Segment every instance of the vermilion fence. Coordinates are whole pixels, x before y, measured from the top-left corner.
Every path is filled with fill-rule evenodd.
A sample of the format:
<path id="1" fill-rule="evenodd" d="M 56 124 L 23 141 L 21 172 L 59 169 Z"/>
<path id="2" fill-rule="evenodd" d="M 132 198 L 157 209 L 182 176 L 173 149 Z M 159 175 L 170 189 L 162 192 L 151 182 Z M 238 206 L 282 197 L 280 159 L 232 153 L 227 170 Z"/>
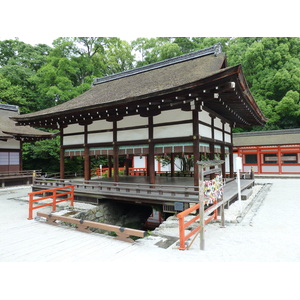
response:
<path id="1" fill-rule="evenodd" d="M 128 170 L 128 174 L 130 175 L 134 175 L 138 176 L 143 175 L 145 176 L 147 173 L 147 169 L 145 168 L 129 168 Z M 107 173 L 108 173 L 109 168 L 94 168 L 96 169 L 91 169 L 91 175 L 97 176 L 99 177 L 105 175 Z M 119 171 L 124 171 L 125 168 L 120 166 Z"/>
<path id="2" fill-rule="evenodd" d="M 62 202 L 67 201 L 71 201 L 70 206 L 74 206 L 74 189 L 75 185 L 69 185 L 71 186 L 61 187 L 50 189 L 39 191 L 28 193 L 29 197 L 29 214 L 28 218 L 29 220 L 33 219 L 33 210 L 44 207 L 53 205 L 52 206 L 52 211 L 56 211 L 56 204 Z M 52 202 L 36 206 L 33 206 L 34 202 L 38 202 L 47 199 L 52 199 Z M 37 196 L 35 195 L 41 195 L 39 194 L 43 194 L 43 196 L 39 198 L 33 198 Z M 68 197 L 61 199 L 61 197 L 63 197 L 66 196 Z M 63 192 L 59 193 L 60 190 L 63 190 Z M 45 194 L 50 194 L 51 195 L 47 195 Z"/>
<path id="3" fill-rule="evenodd" d="M 191 225 L 200 219 L 200 215 L 198 214 L 194 217 L 188 221 L 186 223 L 184 218 L 188 215 L 198 210 L 199 210 L 200 205 L 199 203 L 189 208 L 178 214 L 177 215 L 177 216 L 179 220 L 179 233 L 180 241 L 179 250 L 184 250 L 189 249 L 194 240 L 194 238 L 188 246 L 186 242 L 186 241 L 194 235 L 199 233 L 202 226 L 198 226 L 191 231 L 186 235 L 185 230 Z M 206 226 L 210 221 L 215 220 L 217 219 L 218 213 L 217 209 L 215 209 L 212 214 L 213 215 L 209 216 L 204 222 Z M 215 201 L 213 206 L 209 207 L 205 212 L 210 211 L 214 208 L 212 207 L 217 204 L 217 201 Z"/>

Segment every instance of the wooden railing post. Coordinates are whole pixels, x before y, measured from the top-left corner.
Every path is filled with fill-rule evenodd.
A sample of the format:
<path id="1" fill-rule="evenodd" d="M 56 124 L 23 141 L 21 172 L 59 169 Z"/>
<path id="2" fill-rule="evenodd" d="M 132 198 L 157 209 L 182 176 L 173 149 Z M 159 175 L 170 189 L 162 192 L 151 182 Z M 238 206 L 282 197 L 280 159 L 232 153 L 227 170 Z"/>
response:
<path id="1" fill-rule="evenodd" d="M 185 244 L 185 237 L 184 230 L 185 232 L 184 221 L 184 217 L 179 217 L 179 229 L 180 243 L 179 250 L 184 250 L 186 249 Z"/>
<path id="2" fill-rule="evenodd" d="M 71 200 L 70 206 L 74 207 L 74 188 L 76 187 L 72 186 L 71 187 L 71 197 L 70 202 Z"/>
<path id="3" fill-rule="evenodd" d="M 53 195 L 52 198 L 53 196 L 53 200 L 52 211 L 55 212 L 56 210 L 56 190 L 53 191 Z"/>
<path id="4" fill-rule="evenodd" d="M 32 220 L 33 218 L 33 195 L 30 195 L 29 198 L 29 213 L 28 220 Z"/>

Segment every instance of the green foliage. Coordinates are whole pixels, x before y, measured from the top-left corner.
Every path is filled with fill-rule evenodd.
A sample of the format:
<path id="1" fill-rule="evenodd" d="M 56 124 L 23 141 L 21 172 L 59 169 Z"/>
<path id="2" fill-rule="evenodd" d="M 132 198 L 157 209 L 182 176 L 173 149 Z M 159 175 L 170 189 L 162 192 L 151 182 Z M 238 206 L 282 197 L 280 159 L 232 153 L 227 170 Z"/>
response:
<path id="1" fill-rule="evenodd" d="M 59 150 L 59 137 L 55 137 L 54 139 L 44 140 L 33 143 L 23 143 L 23 169 L 41 169 L 50 173 L 59 172 L 59 157 L 60 159 Z"/>
<path id="2" fill-rule="evenodd" d="M 25 43 L 16 39 L 0 41 L 0 103 L 19 105 L 21 113 L 27 113 L 39 110 L 59 104 L 78 96 L 90 88 L 94 78 L 112 74 L 166 59 L 208 47 L 221 42 L 227 55 L 227 61 L 229 66 L 241 64 L 251 91 L 260 108 L 268 119 L 266 127 L 255 127 L 251 130 L 260 130 L 279 129 L 300 127 L 300 103 L 299 99 L 300 87 L 300 37 L 238 37 L 234 38 L 226 37 L 175 37 L 139 38 L 130 43 L 114 37 L 62 37 L 53 41 L 53 47 L 41 44 L 34 46 Z M 34 169 L 34 165 L 41 164 L 48 169 L 59 170 L 58 140 L 38 142 L 34 145 L 24 144 L 24 168 Z M 76 159 L 66 160 L 67 169 L 80 171 L 83 167 L 81 161 Z M 106 165 L 107 161 L 99 159 L 92 160 L 92 165 Z"/>

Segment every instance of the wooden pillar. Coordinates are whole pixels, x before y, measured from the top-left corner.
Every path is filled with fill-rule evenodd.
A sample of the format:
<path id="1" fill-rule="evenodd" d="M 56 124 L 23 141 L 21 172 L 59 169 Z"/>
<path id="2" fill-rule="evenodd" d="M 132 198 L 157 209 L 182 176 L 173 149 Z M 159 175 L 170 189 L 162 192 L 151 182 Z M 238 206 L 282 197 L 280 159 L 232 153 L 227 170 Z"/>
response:
<path id="1" fill-rule="evenodd" d="M 65 151 L 61 146 L 60 149 L 60 179 L 64 179 L 65 175 L 64 176 L 65 172 L 64 156 Z"/>
<path id="2" fill-rule="evenodd" d="M 261 152 L 259 147 L 256 147 L 257 151 L 257 173 L 260 174 L 262 173 L 262 161 Z"/>
<path id="3" fill-rule="evenodd" d="M 22 171 L 23 169 L 23 160 L 22 156 L 23 150 L 23 141 L 20 141 L 20 145 L 19 160 L 19 171 Z"/>
<path id="4" fill-rule="evenodd" d="M 192 112 L 193 120 L 193 146 L 194 166 L 194 186 L 198 186 L 199 182 L 199 166 L 197 162 L 200 160 L 200 146 L 199 127 L 199 113 L 197 110 L 193 110 Z"/>
<path id="5" fill-rule="evenodd" d="M 225 145 L 221 145 L 221 152 L 220 159 L 225 161 Z M 222 177 L 225 178 L 226 178 L 226 168 L 225 163 L 221 165 L 222 171 Z"/>
<path id="6" fill-rule="evenodd" d="M 211 131 L 212 141 L 210 143 L 210 147 L 209 145 L 210 151 L 210 155 L 209 153 L 210 160 L 214 160 L 215 158 L 215 144 L 214 140 L 215 142 L 214 126 L 214 122 L 215 116 L 210 115 L 211 117 Z M 210 174 L 210 178 L 211 180 L 213 179 L 215 175 L 214 174 Z M 212 168 L 214 167 L 210 167 L 210 169 Z"/>
<path id="7" fill-rule="evenodd" d="M 281 148 L 279 144 L 277 148 L 278 152 L 277 150 L 278 167 L 279 174 L 282 174 L 282 159 Z"/>
<path id="8" fill-rule="evenodd" d="M 148 163 L 149 184 L 155 184 L 155 161 L 154 148 L 155 146 L 153 142 L 153 116 L 149 116 L 151 117 L 148 117 L 148 138 L 149 144 Z"/>
<path id="9" fill-rule="evenodd" d="M 124 175 L 128 176 L 129 174 L 129 168 L 130 162 L 128 157 L 126 156 L 124 163 Z"/>
<path id="10" fill-rule="evenodd" d="M 225 144 L 223 144 L 221 146 L 221 152 L 220 159 L 225 161 Z M 223 143 L 225 143 L 225 123 L 226 122 L 222 121 L 222 139 Z M 221 165 L 222 171 L 222 176 L 225 180 L 226 176 L 226 163 L 224 163 Z"/>
<path id="11" fill-rule="evenodd" d="M 214 160 L 215 145 L 214 140 L 215 140 L 214 129 L 214 121 L 215 117 L 211 115 L 210 114 L 211 118 L 211 130 L 212 142 L 210 142 L 210 156 L 209 154 L 210 160 Z"/>
<path id="12" fill-rule="evenodd" d="M 108 177 L 111 178 L 112 176 L 112 157 L 110 154 L 108 157 Z"/>
<path id="13" fill-rule="evenodd" d="M 89 180 L 91 179 L 90 163 L 90 159 L 88 143 L 88 125 L 84 125 L 84 179 L 88 181 Z"/>
<path id="14" fill-rule="evenodd" d="M 118 182 L 119 180 L 119 163 L 118 150 L 118 146 L 114 145 L 113 150 L 113 164 L 114 174 L 113 179 L 114 177 L 114 182 Z"/>
<path id="15" fill-rule="evenodd" d="M 89 148 L 90 147 L 86 146 L 84 148 L 84 180 L 86 180 L 87 181 L 91 179 L 90 172 L 91 174 L 90 169 L 90 163 Z"/>
<path id="16" fill-rule="evenodd" d="M 234 167 L 233 160 L 233 147 L 231 147 L 233 146 L 229 147 L 229 155 L 230 171 L 230 178 L 234 178 L 234 169 L 233 165 Z"/>
<path id="17" fill-rule="evenodd" d="M 65 151 L 63 147 L 64 146 L 63 139 L 64 129 L 62 125 L 60 125 L 60 178 L 63 179 L 65 178 L 65 172 L 64 155 Z"/>
<path id="18" fill-rule="evenodd" d="M 231 135 L 230 139 L 231 141 L 231 145 L 229 147 L 229 156 L 230 172 L 230 178 L 234 178 L 234 169 L 233 165 L 234 167 L 233 160 L 233 144 L 232 146 L 233 141 L 232 126 L 231 128 L 231 132 L 230 136 Z"/>
<path id="19" fill-rule="evenodd" d="M 174 177 L 175 173 L 175 153 L 172 152 L 171 155 L 171 163 L 170 161 L 171 165 L 171 177 Z"/>
<path id="20" fill-rule="evenodd" d="M 113 159 L 114 165 L 113 163 L 114 175 L 114 182 L 118 182 L 119 180 L 119 163 L 118 150 L 118 146 L 116 145 L 117 139 L 117 121 L 113 121 Z"/>

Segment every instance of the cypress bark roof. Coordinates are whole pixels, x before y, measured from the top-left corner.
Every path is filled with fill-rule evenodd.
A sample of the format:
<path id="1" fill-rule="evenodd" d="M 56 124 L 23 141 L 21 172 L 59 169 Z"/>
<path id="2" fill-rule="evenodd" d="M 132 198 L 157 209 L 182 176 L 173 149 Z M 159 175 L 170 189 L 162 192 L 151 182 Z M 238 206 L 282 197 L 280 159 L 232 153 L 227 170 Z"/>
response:
<path id="1" fill-rule="evenodd" d="M 38 130 L 29 126 L 16 126 L 16 123 L 9 117 L 14 117 L 19 115 L 18 106 L 4 104 L 0 104 L 0 140 L 14 139 L 13 138 L 17 139 L 21 139 L 25 141 L 30 140 L 37 140 L 42 139 L 49 138 L 53 137 L 53 134 Z"/>
<path id="2" fill-rule="evenodd" d="M 216 51 L 216 47 L 212 47 L 147 66 L 98 79 L 96 79 L 92 88 L 79 96 L 62 104 L 37 112 L 14 117 L 13 119 L 24 125 L 47 127 L 55 128 L 56 124 L 62 122 L 62 118 L 68 119 L 69 123 L 75 123 L 82 118 L 82 124 L 89 118 L 93 120 L 101 115 L 99 118 L 107 118 L 116 113 L 117 109 L 132 104 L 138 105 L 140 110 L 147 109 L 153 100 L 157 102 L 166 97 L 172 98 L 168 103 L 179 104 L 178 96 L 183 96 L 188 99 L 191 94 L 203 94 L 203 90 L 208 93 L 197 98 L 204 101 L 204 105 L 221 115 L 225 112 L 225 117 L 231 121 L 238 123 L 242 120 L 244 125 L 262 125 L 266 120 L 252 97 L 242 73 L 240 66 L 226 68 L 226 54 Z M 236 81 L 241 88 L 238 93 L 248 104 L 251 114 L 241 109 L 243 117 L 234 116 L 233 111 L 227 114 L 224 110 L 225 104 L 214 102 L 213 91 L 218 84 L 225 85 L 230 81 Z M 134 114 L 137 110 L 131 111 L 127 106 L 122 115 Z M 232 94 L 234 98 L 238 96 Z M 235 109 L 240 110 L 240 106 Z M 121 113 L 118 111 L 119 118 Z M 244 120 L 248 118 L 249 122 Z M 209 93 L 210 97 L 206 98 Z M 233 105 L 237 104 L 236 100 Z"/>
<path id="3" fill-rule="evenodd" d="M 260 131 L 240 133 L 233 133 L 233 145 L 237 147 L 248 146 L 260 146 L 273 145 L 296 144 L 300 144 L 300 128 L 293 129 L 278 130 L 264 131 Z"/>

